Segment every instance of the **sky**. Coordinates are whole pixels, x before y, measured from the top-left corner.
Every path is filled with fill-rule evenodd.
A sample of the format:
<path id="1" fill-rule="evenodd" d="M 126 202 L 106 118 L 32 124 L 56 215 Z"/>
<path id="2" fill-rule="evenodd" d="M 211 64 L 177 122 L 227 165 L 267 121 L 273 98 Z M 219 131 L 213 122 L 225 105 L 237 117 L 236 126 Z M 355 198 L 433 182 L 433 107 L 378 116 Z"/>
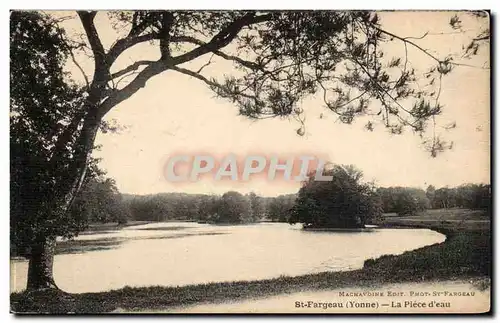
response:
<path id="1" fill-rule="evenodd" d="M 200 81 L 175 72 L 165 72 L 149 80 L 144 88 L 109 112 L 105 120 L 115 120 L 125 128 L 117 134 L 98 134 L 96 141 L 102 148 L 93 155 L 102 159 L 100 166 L 107 171 L 108 176 L 114 178 L 120 191 L 124 193 L 145 194 L 164 192 L 179 192 L 221 194 L 229 190 L 235 190 L 245 193 L 253 191 L 260 195 L 271 196 L 296 192 L 301 183 L 258 179 L 245 182 L 215 181 L 208 178 L 190 183 L 174 183 L 167 181 L 164 175 L 164 166 L 169 157 L 181 153 L 198 153 L 203 152 L 222 157 L 232 153 L 238 156 L 256 155 L 271 155 L 288 156 L 305 154 L 321 156 L 334 163 L 355 165 L 363 171 L 365 180 L 372 181 L 381 186 L 409 186 L 425 188 L 431 184 L 437 187 L 459 185 L 465 183 L 490 183 L 490 70 L 460 66 L 443 78 L 441 100 L 444 106 L 443 113 L 437 119 L 439 133 L 448 141 L 453 141 L 453 147 L 434 158 L 423 148 L 421 139 L 409 131 L 397 136 L 391 134 L 380 124 L 375 123 L 375 130 L 369 133 L 364 127 L 366 119 L 359 120 L 350 125 L 341 124 L 333 114 L 325 109 L 319 95 L 301 102 L 307 119 L 305 136 L 298 136 L 296 130 L 300 125 L 294 120 L 271 119 L 252 121 L 238 115 L 238 108 L 227 101 L 218 98 Z M 459 53 L 468 39 L 477 33 L 478 27 L 474 20 L 463 18 L 465 32 L 457 35 L 448 24 L 452 12 L 385 12 L 380 14 L 383 28 L 405 37 L 419 37 L 428 31 L 429 35 L 422 39 L 414 41 L 437 56 L 444 57 L 448 53 Z M 131 63 L 134 59 L 155 58 L 158 54 L 156 47 L 146 44 L 129 49 L 113 68 L 117 70 Z M 106 48 L 116 39 L 116 32 L 109 27 L 105 13 L 98 13 L 96 25 Z M 416 50 L 409 47 L 408 55 L 417 72 L 434 64 L 432 60 Z M 218 61 L 207 69 L 208 73 L 222 74 L 231 72 L 231 64 Z M 489 60 L 489 49 L 482 49 L 478 56 L 464 62 L 480 67 Z M 385 47 L 386 53 L 395 56 L 404 54 L 404 47 L 400 42 Z M 79 22 L 75 19 L 63 23 L 70 35 L 81 33 Z M 92 60 L 80 54 L 77 59 L 89 75 L 92 70 Z M 209 57 L 205 56 L 188 65 L 194 67 L 203 65 Z M 81 78 L 80 72 L 71 64 L 69 68 L 75 79 Z M 450 130 L 440 127 L 456 121 L 457 128 Z"/>

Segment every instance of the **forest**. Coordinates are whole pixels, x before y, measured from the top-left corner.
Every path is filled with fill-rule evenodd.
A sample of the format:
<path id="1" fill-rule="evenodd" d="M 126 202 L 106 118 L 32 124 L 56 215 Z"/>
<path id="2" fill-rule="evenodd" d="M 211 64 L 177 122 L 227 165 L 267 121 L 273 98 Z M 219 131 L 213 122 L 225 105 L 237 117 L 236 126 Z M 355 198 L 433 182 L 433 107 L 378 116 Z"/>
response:
<path id="1" fill-rule="evenodd" d="M 94 223 L 117 222 L 122 225 L 128 221 L 195 221 L 205 223 L 218 223 L 235 224 L 267 221 L 274 222 L 305 222 L 297 220 L 297 212 L 306 212 L 308 217 L 315 209 L 329 219 L 335 218 L 331 214 L 344 213 L 350 218 L 359 211 L 364 216 L 368 214 L 379 216 L 385 213 L 395 213 L 401 216 L 412 216 L 429 209 L 456 208 L 479 209 L 489 213 L 491 206 L 491 186 L 484 184 L 465 184 L 455 187 L 436 187 L 430 184 L 426 189 L 410 187 L 375 187 L 371 185 L 358 183 L 363 174 L 353 166 L 337 167 L 337 171 L 332 171 L 335 180 L 331 182 L 319 182 L 311 181 L 304 183 L 298 193 L 281 195 L 273 197 L 260 196 L 253 192 L 244 194 L 234 191 L 229 191 L 221 195 L 176 193 L 161 193 L 146 195 L 124 194 L 119 192 L 114 181 L 101 175 L 86 182 L 71 210 L 74 218 L 82 219 L 82 223 Z M 370 195 L 369 200 L 363 201 L 360 197 Z M 344 168 L 348 170 L 344 179 L 342 176 Z M 325 209 L 325 203 L 329 204 Z"/>

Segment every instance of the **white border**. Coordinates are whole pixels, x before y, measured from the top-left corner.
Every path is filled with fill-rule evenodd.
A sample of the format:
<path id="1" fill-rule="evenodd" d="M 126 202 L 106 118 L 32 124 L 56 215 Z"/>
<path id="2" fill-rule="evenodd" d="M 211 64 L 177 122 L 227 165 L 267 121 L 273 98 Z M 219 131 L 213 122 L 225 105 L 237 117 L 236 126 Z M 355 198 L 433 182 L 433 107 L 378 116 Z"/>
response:
<path id="1" fill-rule="evenodd" d="M 1 303 L 0 315 L 2 322 L 10 322 L 16 318 L 9 314 L 9 264 L 8 260 L 9 250 L 9 164 L 8 158 L 9 154 L 8 134 L 9 124 L 8 118 L 9 86 L 9 46 L 8 42 L 9 18 L 9 9 L 45 9 L 49 10 L 64 9 L 175 9 L 376 9 L 401 10 L 405 9 L 418 10 L 428 10 L 491 9 L 494 14 L 498 14 L 499 0 L 491 0 L 445 1 L 427 0 L 411 1 L 380 1 L 356 0 L 342 1 L 330 0 L 326 1 L 314 0 L 303 1 L 281 0 L 271 1 L 267 0 L 241 1 L 218 0 L 209 2 L 205 1 L 184 0 L 176 2 L 143 0 L 137 1 L 124 0 L 112 3 L 100 0 L 74 1 L 61 0 L 40 2 L 33 0 L 29 1 L 1 1 L 0 6 L 0 24 L 3 38 L 0 43 L 1 49 L 1 63 L 0 76 L 2 90 L 0 93 L 3 111 L 0 120 L 0 147 L 3 154 L 0 165 L 0 205 L 2 217 L 3 242 L 0 246 L 0 257 L 3 261 L 1 268 L 1 283 L 0 287 Z M 331 320 L 350 322 L 364 320 L 365 317 L 343 317 L 330 316 Z M 162 318 L 171 321 L 188 318 L 167 316 Z M 500 221 L 495 213 L 495 225 L 494 232 L 498 232 L 498 225 Z M 492 93 L 500 93 L 497 81 L 495 87 L 491 89 Z M 134 322 L 140 321 L 142 317 L 133 317 L 126 320 Z M 308 317 L 300 317 L 299 320 L 313 320 L 322 318 Z M 498 31 L 498 24 L 495 24 L 491 35 L 496 35 Z M 495 118 L 495 123 L 498 127 L 500 117 L 497 111 Z M 495 130 L 494 139 L 495 145 L 494 149 L 497 148 L 498 138 Z M 92 317 L 99 320 L 112 321 L 110 317 L 100 318 Z M 469 317 L 465 320 L 478 320 L 482 317 Z M 498 297 L 495 297 L 495 309 L 498 310 Z M 499 200 L 495 184 L 495 202 Z M 494 41 L 494 52 L 497 52 L 497 45 Z M 495 278 L 498 279 L 498 272 L 495 267 Z M 229 320 L 240 320 L 245 318 L 232 318 Z M 405 320 L 410 319 L 398 317 L 397 320 Z M 419 319 L 434 319 L 423 316 Z M 500 178 L 495 175 L 494 182 Z M 271 319 L 268 317 L 258 317 L 262 319 Z M 23 318 L 28 322 L 32 318 Z M 72 318 L 61 318 L 65 321 Z M 211 317 L 204 317 L 204 319 L 211 319 Z M 494 259 L 498 259 L 496 253 Z"/>
<path id="2" fill-rule="evenodd" d="M 476 0 L 472 1 L 450 0 L 422 0 L 410 2 L 408 1 L 394 1 L 380 0 L 376 1 L 360 0 L 339 1 L 333 0 L 324 1 L 318 0 L 299 1 L 295 0 L 265 0 L 243 1 L 216 0 L 212 1 L 188 0 L 184 0 L 176 2 L 168 1 L 160 1 L 146 0 L 137 2 L 128 0 L 113 3 L 100 0 L 76 1 L 53 0 L 41 2 L 24 0 L 22 1 L 14 1 L 2 2 L 9 5 L 8 8 L 13 9 L 90 9 L 156 9 L 358 9 L 417 10 L 424 10 L 429 9 L 433 10 L 488 9 L 497 6 L 498 1 L 492 0 Z"/>

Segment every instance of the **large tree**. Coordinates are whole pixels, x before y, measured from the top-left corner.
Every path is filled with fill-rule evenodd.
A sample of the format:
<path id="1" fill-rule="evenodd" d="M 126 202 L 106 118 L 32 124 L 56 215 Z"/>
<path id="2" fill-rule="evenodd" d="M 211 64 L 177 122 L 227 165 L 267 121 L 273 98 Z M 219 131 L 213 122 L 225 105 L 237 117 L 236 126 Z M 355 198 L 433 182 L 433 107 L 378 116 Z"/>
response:
<path id="1" fill-rule="evenodd" d="M 30 177 L 26 186 L 18 188 L 23 207 L 15 211 L 17 215 L 28 218 L 30 225 L 14 226 L 31 249 L 30 271 L 37 279 L 29 280 L 28 288 L 53 287 L 51 247 L 57 235 L 74 234 L 75 228 L 68 225 L 68 210 L 84 179 L 95 138 L 104 118 L 109 111 L 138 92 L 152 77 L 167 71 L 184 74 L 204 83 L 220 97 L 228 99 L 238 107 L 241 114 L 252 118 L 295 117 L 302 125 L 296 133 L 304 135 L 301 99 L 318 93 L 323 97 L 326 108 L 337 115 L 342 122 L 351 123 L 357 116 L 370 116 L 381 121 L 392 133 L 400 133 L 406 127 L 420 134 L 426 134 L 426 126 L 442 109 L 439 100 L 441 78 L 459 64 L 450 56 L 438 56 L 419 46 L 415 40 L 385 29 L 377 13 L 362 11 L 160 11 L 107 12 L 79 11 L 77 15 L 85 35 L 82 39 L 75 34 L 67 35 L 58 25 L 58 20 L 36 13 L 15 12 L 11 14 L 11 107 L 15 128 L 22 128 L 29 138 L 14 137 L 27 159 L 18 162 Z M 410 47 L 422 52 L 429 58 L 429 68 L 424 74 L 411 68 L 411 56 L 392 57 L 383 53 L 385 42 L 399 42 L 406 50 Z M 157 49 L 158 57 L 147 60 L 137 60 L 122 69 L 117 63 L 131 48 L 141 44 L 149 44 Z M 84 73 L 85 84 L 80 87 L 69 85 L 60 67 L 62 62 L 69 59 Z M 224 60 L 235 64 L 232 72 L 219 79 L 206 76 L 204 68 L 214 60 Z M 116 28 L 118 37 L 114 42 L 103 42 L 95 23 L 96 15 L 107 15 L 108 23 Z M 468 54 L 476 54 L 480 44 L 490 38 L 487 27 L 465 49 Z M 90 74 L 82 68 L 75 57 L 76 51 L 82 51 L 94 61 Z M 443 142 L 434 135 L 426 144 L 433 155 L 444 148 Z M 188 69 L 185 63 L 205 61 L 198 69 Z M 460 19 L 454 16 L 449 24 L 454 28 L 460 29 Z M 369 121 L 366 127 L 373 130 L 373 122 Z M 485 13 L 472 13 L 481 18 Z"/>
<path id="2" fill-rule="evenodd" d="M 380 217 L 382 213 L 381 202 L 372 184 L 362 182 L 362 172 L 351 165 L 332 165 L 329 169 L 325 171 L 325 175 L 332 176 L 332 181 L 317 181 L 313 175 L 304 183 L 299 192 L 289 220 L 290 224 L 299 223 L 303 223 L 305 227 L 324 228 L 362 228 L 372 220 Z"/>
<path id="3" fill-rule="evenodd" d="M 81 229 L 81 223 L 59 207 L 64 204 L 69 205 L 77 190 L 73 189 L 71 194 L 63 194 L 67 189 L 67 178 L 73 171 L 71 151 L 67 149 L 66 143 L 60 143 L 56 148 L 54 138 L 66 138 L 68 144 L 76 138 L 77 134 L 68 127 L 79 114 L 79 110 L 84 103 L 84 91 L 66 82 L 62 67 L 69 54 L 69 50 L 60 36 L 61 30 L 54 26 L 49 18 L 36 13 L 22 13 L 14 12 L 11 16 L 10 104 L 11 114 L 10 118 L 11 232 L 11 240 L 22 253 L 29 255 L 28 288 L 55 287 L 52 274 L 53 249 L 56 235 L 69 236 Z M 84 173 L 80 173 L 79 181 L 83 179 Z"/>

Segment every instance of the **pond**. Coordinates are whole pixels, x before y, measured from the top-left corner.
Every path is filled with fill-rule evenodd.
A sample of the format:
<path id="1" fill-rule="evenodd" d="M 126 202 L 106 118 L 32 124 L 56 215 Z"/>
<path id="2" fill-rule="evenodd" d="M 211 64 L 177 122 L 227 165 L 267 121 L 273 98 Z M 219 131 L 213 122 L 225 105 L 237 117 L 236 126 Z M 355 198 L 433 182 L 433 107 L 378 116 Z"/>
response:
<path id="1" fill-rule="evenodd" d="M 396 254 L 445 241 L 445 235 L 426 229 L 376 229 L 360 232 L 345 231 L 341 232 L 303 231 L 300 226 L 281 223 L 262 223 L 250 225 L 220 226 L 187 222 L 169 222 L 127 227 L 122 230 L 80 235 L 75 241 L 62 241 L 58 243 L 58 251 L 54 261 L 54 276 L 57 284 L 61 289 L 72 293 L 95 292 L 121 288 L 125 286 L 175 286 L 204 283 L 243 280 L 256 280 L 277 277 L 282 275 L 293 276 L 326 271 L 341 271 L 361 268 L 365 260 L 388 254 Z M 26 287 L 27 262 L 11 260 L 11 291 L 20 291 Z"/>

